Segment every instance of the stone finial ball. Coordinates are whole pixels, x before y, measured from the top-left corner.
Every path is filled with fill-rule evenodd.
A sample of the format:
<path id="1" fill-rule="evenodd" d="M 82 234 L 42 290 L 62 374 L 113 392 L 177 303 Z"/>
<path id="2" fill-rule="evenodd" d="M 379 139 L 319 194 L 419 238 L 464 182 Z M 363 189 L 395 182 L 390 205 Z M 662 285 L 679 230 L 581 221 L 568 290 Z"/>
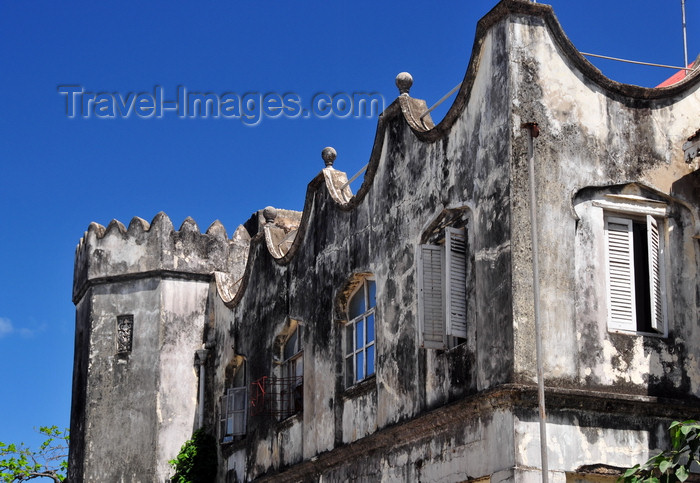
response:
<path id="1" fill-rule="evenodd" d="M 337 156 L 337 154 L 336 150 L 332 147 L 327 147 L 322 150 L 322 157 L 327 167 L 331 167 L 333 164 Z"/>
<path id="2" fill-rule="evenodd" d="M 411 75 L 407 72 L 401 72 L 396 76 L 395 83 L 398 88 L 401 95 L 408 95 L 410 89 L 413 83 L 413 79 Z"/>
<path id="3" fill-rule="evenodd" d="M 267 224 L 268 223 L 273 223 L 277 216 L 277 211 L 274 207 L 270 206 L 267 207 L 263 209 L 263 216 Z"/>

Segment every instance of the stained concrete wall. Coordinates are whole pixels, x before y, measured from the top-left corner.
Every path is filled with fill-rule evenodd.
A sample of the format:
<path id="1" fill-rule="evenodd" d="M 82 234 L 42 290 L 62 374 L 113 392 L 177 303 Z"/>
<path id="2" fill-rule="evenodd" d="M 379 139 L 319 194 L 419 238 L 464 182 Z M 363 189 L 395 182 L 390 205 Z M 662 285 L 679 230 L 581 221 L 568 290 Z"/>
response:
<path id="1" fill-rule="evenodd" d="M 667 429 L 671 421 L 634 415 L 619 418 L 615 427 L 595 426 L 596 416 L 589 413 L 558 415 L 548 420 L 547 433 L 549 442 L 548 453 L 548 464 L 550 471 L 550 482 L 565 482 L 568 474 L 575 473 L 577 469 L 595 462 L 603 462 L 610 466 L 624 468 L 632 466 L 630 462 L 642 463 L 670 446 L 670 442 L 667 437 Z M 534 411 L 523 418 L 515 418 L 515 435 L 517 464 L 520 474 L 517 481 L 541 482 L 541 450 L 538 437 L 539 425 L 536 415 Z"/>
<path id="2" fill-rule="evenodd" d="M 187 219 L 179 231 L 175 231 L 166 215 L 160 214 L 150 224 L 134 218 L 128 230 L 115 221 L 106 229 L 93 223 L 77 248 L 74 293 L 76 304 L 76 343 L 69 474 L 71 481 L 166 481 L 172 472 L 168 462 L 176 456 L 183 442 L 189 438 L 195 428 L 197 405 L 198 376 L 195 365 L 195 351 L 203 346 L 210 284 L 214 270 L 226 270 L 232 273 L 241 257 L 239 243 L 228 240 L 222 226 L 215 222 L 206 234 L 201 234 L 193 220 Z M 117 351 L 117 318 L 120 314 L 133 316 L 133 336 L 131 350 L 125 353 Z"/>
<path id="3" fill-rule="evenodd" d="M 538 122 L 540 134 L 534 141 L 544 357 L 553 479 L 572 479 L 582 464 L 633 465 L 664 444 L 662 425 L 699 408 L 698 284 L 699 182 L 694 166 L 683 162 L 683 140 L 697 130 L 700 74 L 679 85 L 659 90 L 620 85 L 603 77 L 569 43 L 548 6 L 519 0 L 504 0 L 479 22 L 471 61 L 456 100 L 440 124 L 419 120 L 427 104 L 403 94 L 382 113 L 363 185 L 353 196 L 341 189 L 346 174 L 327 166 L 308 186 L 303 213 L 259 211 L 229 241 L 220 227 L 202 236 L 190 220 L 177 233 L 162 219 L 132 222 L 128 230 L 116 222 L 106 229 L 92 225 L 77 252 L 74 297 L 78 308 L 71 464 L 82 476 L 113 443 L 98 444 L 99 436 L 113 429 L 104 416 L 115 408 L 113 379 L 120 369 L 111 361 L 109 319 L 122 302 L 148 312 L 160 329 L 145 333 L 155 362 L 155 374 L 135 371 L 131 384 L 149 412 L 149 431 L 133 443 L 133 467 L 145 471 L 148 461 L 161 478 L 164 455 L 186 438 L 197 408 L 193 353 L 203 342 L 211 351 L 206 363 L 205 424 L 216 435 L 221 413 L 220 398 L 231 383 L 232 361 L 244 359 L 247 384 L 279 371 L 274 351 L 291 318 L 303 326 L 304 411 L 283 421 L 263 412 L 249 415 L 246 435 L 219 445 L 219 481 L 298 481 L 302 480 L 459 481 L 487 476 L 496 481 L 527 481 L 539 477 L 535 336 L 529 206 L 528 133 L 522 123 Z M 668 315 L 668 337 L 611 333 L 607 328 L 604 271 L 600 255 L 600 223 L 593 198 L 618 193 L 662 200 L 670 207 L 664 233 Z M 457 214 L 466 220 L 473 271 L 466 342 L 446 352 L 420 348 L 416 248 Z M 376 375 L 346 389 L 342 343 L 346 301 L 357 281 L 371 274 L 376 281 Z M 178 388 L 180 374 L 189 374 Z"/>
<path id="4" fill-rule="evenodd" d="M 91 341 L 88 358 L 86 398 L 88 402 L 85 414 L 85 454 L 90 456 L 85 461 L 83 477 L 86 481 L 97 481 L 116 476 L 115 481 L 127 481 L 131 478 L 149 480 L 156 476 L 153 466 L 157 449 L 157 424 L 155 395 L 158 391 L 158 372 L 153 369 L 158 366 L 158 351 L 152 349 L 159 346 L 160 295 L 157 282 L 153 280 L 143 280 L 136 284 L 118 285 L 114 287 L 103 286 L 89 294 L 92 310 L 86 323 L 90 325 Z M 135 327 L 132 353 L 126 357 L 116 356 L 116 317 L 123 314 L 133 314 Z M 137 436 L 130 441 L 129 436 Z"/>
<path id="5" fill-rule="evenodd" d="M 535 369 L 527 145 L 528 132 L 520 127 L 521 122 L 538 122 L 541 135 L 534 140 L 543 335 L 545 360 L 544 365 L 549 384 L 570 387 L 588 387 L 600 390 L 656 395 L 700 396 L 696 383 L 699 348 L 696 343 L 699 300 L 696 293 L 699 259 L 696 226 L 698 215 L 698 200 L 674 191 L 673 183 L 693 173 L 693 167 L 683 161 L 682 144 L 695 131 L 700 101 L 697 83 L 679 92 L 637 89 L 592 77 L 576 65 L 559 32 L 548 27 L 546 19 L 516 16 L 509 26 L 512 104 L 511 134 L 513 141 L 512 190 L 514 274 L 515 364 L 518 381 L 535 381 Z M 664 230 L 668 336 L 664 338 L 614 334 L 608 331 L 602 217 L 590 211 L 591 199 L 621 193 L 664 201 L 670 208 Z"/>
<path id="6" fill-rule="evenodd" d="M 339 206 L 330 194 L 323 174 L 310 183 L 301 229 L 284 261 L 273 259 L 263 238 L 252 238 L 249 267 L 240 298 L 233 302 L 233 323 L 216 329 L 214 369 L 219 373 L 210 395 L 212 407 L 225 388 L 224 365 L 233 352 L 246 356 L 250 382 L 269 375 L 274 371 L 271 347 L 289 317 L 300 320 L 304 327 L 305 395 L 302 437 L 287 444 L 278 435 L 278 424 L 274 417 L 250 417 L 247 440 L 224 445 L 221 458 L 240 461 L 240 446 L 246 446 L 246 474 L 238 474 L 239 479 L 249 479 L 367 437 L 378 431 L 464 396 L 512 380 L 512 332 L 509 235 L 508 100 L 504 47 L 507 25 L 502 23 L 487 34 L 481 68 L 474 83 L 472 98 L 447 139 L 432 143 L 419 142 L 401 114 L 407 100 L 399 98 L 383 115 L 385 128 L 377 135 L 383 151 L 365 177 L 366 195 L 357 195 L 351 204 Z M 475 254 L 475 322 L 469 342 L 447 353 L 418 349 L 416 250 L 422 235 L 446 209 L 465 208 L 476 225 L 472 237 Z M 337 303 L 356 274 L 374 274 L 377 285 L 376 327 L 377 375 L 349 389 L 344 388 L 341 343 L 345 315 Z M 500 455 L 485 462 L 491 472 L 507 467 L 506 459 Z"/>
<path id="7" fill-rule="evenodd" d="M 197 379 L 194 363 L 194 351 L 202 346 L 201 332 L 204 321 L 204 309 L 208 283 L 177 280 L 150 279 L 98 286 L 89 291 L 92 310 L 90 316 L 91 347 L 88 364 L 84 437 L 86 458 L 83 477 L 87 481 L 163 481 L 172 473 L 167 461 L 177 455 L 182 442 L 189 437 L 194 427 L 197 387 Z M 130 354 L 116 354 L 116 316 L 130 313 L 134 318 L 133 344 Z"/>
<path id="8" fill-rule="evenodd" d="M 470 68 L 454 105 L 440 126 L 419 125 L 416 100 L 400 96 L 383 114 L 364 184 L 349 202 L 335 195 L 328 176 L 320 174 L 310 185 L 299 231 L 288 254 L 272 256 L 263 240 L 252 239 L 247 279 L 232 306 L 232 323 L 216 330 L 216 345 L 246 356 L 251 381 L 273 373 L 271 347 L 289 317 L 304 322 L 305 407 L 291 426 L 301 428 L 301 439 L 281 437 L 289 429 L 270 417 L 251 417 L 247 437 L 222 447 L 222 456 L 240 481 L 268 475 L 293 479 L 296 470 L 320 455 L 356 451 L 360 462 L 304 470 L 330 479 L 375 478 L 407 481 L 416 476 L 407 461 L 421 461 L 446 480 L 491 474 L 518 480 L 538 473 L 536 417 L 520 423 L 520 411 L 535 415 L 535 398 L 501 403 L 512 409 L 514 444 L 484 457 L 481 468 L 471 463 L 449 477 L 450 465 L 436 456 L 456 447 L 433 432 L 433 442 L 411 446 L 413 460 L 381 458 L 373 453 L 373 440 L 393 428 L 422 418 L 454 401 L 476 399 L 501 386 L 529 392 L 536 379 L 529 202 L 528 133 L 521 124 L 537 121 L 541 134 L 534 141 L 545 375 L 552 392 L 552 435 L 572 437 L 584 450 L 585 458 L 562 449 L 554 452 L 555 470 L 564 477 L 586 461 L 617 465 L 632 464 L 656 448 L 658 421 L 671 418 L 648 397 L 633 410 L 655 415 L 628 429 L 622 411 L 605 402 L 615 394 L 674 397 L 694 405 L 698 378 L 692 366 L 700 349 L 694 344 L 697 309 L 697 199 L 674 199 L 673 184 L 693 172 L 680 151 L 683 139 L 696 130 L 690 115 L 698 109 L 697 81 L 661 92 L 616 84 L 599 75 L 568 42 L 547 6 L 506 0 L 481 22 Z M 680 251 L 668 260 L 669 338 L 613 334 L 607 330 L 601 261 L 583 250 L 582 233 L 590 228 L 573 207 L 578 195 L 593 186 L 608 190 L 635 189 L 636 183 L 675 206 L 666 248 Z M 465 343 L 448 352 L 418 348 L 416 248 L 444 212 L 459 208 L 469 214 L 474 265 L 473 321 Z M 354 276 L 372 273 L 377 282 L 376 376 L 346 390 L 342 362 L 343 295 Z M 567 416 L 570 400 L 555 395 L 558 390 L 584 390 L 574 398 L 594 395 L 593 409 L 599 404 L 605 411 L 584 417 L 596 430 L 581 430 L 581 420 Z M 608 456 L 612 441 L 631 441 L 625 455 Z M 224 391 L 225 381 L 221 373 L 213 382 L 212 400 Z"/>

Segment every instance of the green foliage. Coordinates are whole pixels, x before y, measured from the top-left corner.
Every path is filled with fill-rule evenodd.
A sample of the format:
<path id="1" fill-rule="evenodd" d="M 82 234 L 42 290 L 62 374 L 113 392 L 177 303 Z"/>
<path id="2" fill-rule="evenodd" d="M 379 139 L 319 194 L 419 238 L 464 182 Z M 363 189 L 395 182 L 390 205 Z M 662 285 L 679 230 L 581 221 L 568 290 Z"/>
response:
<path id="1" fill-rule="evenodd" d="M 175 475 L 170 479 L 174 483 L 209 483 L 215 480 L 217 469 L 217 448 L 215 438 L 203 429 L 199 429 L 192 434 L 192 439 L 185 442 L 175 460 L 168 461 L 175 470 Z"/>
<path id="2" fill-rule="evenodd" d="M 700 463 L 700 423 L 692 420 L 682 422 L 676 421 L 671 424 L 669 431 L 672 448 L 653 457 L 642 465 L 636 465 L 626 471 L 619 480 L 625 483 L 660 483 L 683 482 L 689 477 L 691 464 L 695 462 Z"/>
<path id="3" fill-rule="evenodd" d="M 59 483 L 65 479 L 67 470 L 68 436 L 68 429 L 61 430 L 56 426 L 45 426 L 39 428 L 39 433 L 48 438 L 34 451 L 22 443 L 18 445 L 0 442 L 0 481 L 7 483 L 20 482 L 37 478 L 50 478 Z"/>

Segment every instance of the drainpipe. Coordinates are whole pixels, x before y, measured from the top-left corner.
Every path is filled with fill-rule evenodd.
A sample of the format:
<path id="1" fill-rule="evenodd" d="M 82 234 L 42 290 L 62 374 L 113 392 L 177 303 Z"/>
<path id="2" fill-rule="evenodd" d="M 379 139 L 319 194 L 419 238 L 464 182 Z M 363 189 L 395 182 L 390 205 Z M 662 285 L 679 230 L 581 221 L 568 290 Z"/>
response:
<path id="1" fill-rule="evenodd" d="M 205 363 L 208 353 L 208 349 L 201 349 L 196 351 L 197 357 L 197 363 L 199 366 L 199 389 L 198 412 L 198 422 L 197 429 L 203 428 L 204 410 L 204 397 L 205 375 Z"/>
<path id="2" fill-rule="evenodd" d="M 522 124 L 521 128 L 528 129 L 528 153 L 530 188 L 530 213 L 533 267 L 533 286 L 536 350 L 538 396 L 539 414 L 541 461 L 542 479 L 543 483 L 548 483 L 548 462 L 546 428 L 545 393 L 544 388 L 542 339 L 540 317 L 539 267 L 538 254 L 538 235 L 536 205 L 534 139 L 539 136 L 539 128 L 536 122 Z"/>

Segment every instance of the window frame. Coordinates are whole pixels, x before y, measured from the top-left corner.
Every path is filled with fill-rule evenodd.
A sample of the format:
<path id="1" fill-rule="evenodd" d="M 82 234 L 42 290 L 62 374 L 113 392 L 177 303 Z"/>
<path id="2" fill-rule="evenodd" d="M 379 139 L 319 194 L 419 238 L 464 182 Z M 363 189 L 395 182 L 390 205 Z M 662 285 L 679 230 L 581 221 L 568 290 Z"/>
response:
<path id="1" fill-rule="evenodd" d="M 448 225 L 444 230 L 444 236 L 439 244 L 422 244 L 417 247 L 418 273 L 418 313 L 420 341 L 421 348 L 447 350 L 466 342 L 469 319 L 469 293 L 468 285 L 471 281 L 472 270 L 469 249 L 469 230 L 465 227 L 457 228 Z"/>
<path id="2" fill-rule="evenodd" d="M 296 326 L 287 336 L 282 345 L 280 354 L 282 361 L 280 364 L 281 377 L 283 381 L 286 381 L 285 387 L 281 390 L 278 403 L 279 409 L 280 419 L 285 419 L 299 413 L 303 412 L 304 361 L 303 339 L 303 334 L 302 325 L 296 321 Z M 301 403 L 298 408 L 294 396 L 301 387 Z M 291 343 L 295 344 L 294 352 L 287 357 L 287 346 Z M 292 395 L 288 399 L 284 395 L 285 391 Z M 294 406 L 289 408 L 287 405 Z"/>
<path id="3" fill-rule="evenodd" d="M 237 437 L 245 436 L 247 433 L 248 411 L 248 391 L 247 362 L 242 356 L 236 356 L 241 359 L 235 369 L 231 387 L 228 387 L 220 399 L 220 412 L 219 423 L 220 441 L 223 443 L 230 443 Z M 242 408 L 236 409 L 236 402 L 242 402 Z M 231 432 L 228 431 L 229 423 L 231 427 Z M 235 419 L 238 414 L 241 418 Z M 239 421 L 238 426 L 235 421 Z"/>
<path id="4" fill-rule="evenodd" d="M 372 276 L 364 277 L 348 298 L 346 306 L 346 315 L 347 321 L 343 326 L 343 362 L 345 387 L 349 388 L 376 375 L 376 279 Z M 353 300 L 361 290 L 365 310 L 354 317 L 350 319 L 350 311 Z M 368 341 L 368 322 L 371 318 L 372 322 L 372 339 Z M 362 344 L 358 344 L 358 326 L 362 323 Z M 370 306 L 371 299 L 370 283 L 374 285 L 374 305 Z M 358 373 L 358 358 L 361 354 L 362 378 Z M 372 354 L 371 373 L 368 373 L 368 354 Z M 352 340 L 352 350 L 350 350 L 349 341 L 350 336 Z M 352 367 L 352 374 L 350 374 L 350 363 Z"/>
<path id="5" fill-rule="evenodd" d="M 609 332 L 660 337 L 668 337 L 668 315 L 666 285 L 666 267 L 668 263 L 666 249 L 666 235 L 668 224 L 668 205 L 662 201 L 653 200 L 634 195 L 619 195 L 607 194 L 603 200 L 594 200 L 592 205 L 601 210 L 603 233 L 606 308 L 606 326 Z M 646 224 L 647 252 L 644 256 L 647 260 L 649 294 L 639 295 L 635 283 L 635 270 L 638 269 L 634 253 L 634 224 Z M 637 303 L 641 296 L 647 297 L 650 307 L 649 315 L 651 331 L 640 328 L 641 321 L 637 320 Z M 620 285 L 624 280 L 626 267 L 622 267 L 623 272 L 619 272 L 624 256 L 629 264 L 627 287 Z M 618 233 L 616 240 L 612 240 L 616 245 L 617 255 L 611 254 L 611 233 Z M 620 226 L 627 226 L 626 230 L 610 230 L 608 226 L 611 222 Z M 629 298 L 629 307 L 625 310 L 624 303 L 625 292 Z M 631 315 L 625 320 L 622 312 L 627 312 Z M 612 269 L 613 262 L 617 265 L 618 269 Z M 615 284 L 615 295 L 610 291 Z M 612 278 L 619 279 L 613 284 Z M 658 249 L 652 250 L 655 243 Z M 624 249 L 630 253 L 624 254 Z"/>
<path id="6" fill-rule="evenodd" d="M 248 405 L 247 386 L 236 387 L 228 388 L 221 399 L 221 415 L 220 422 L 221 440 L 223 443 L 232 442 L 236 436 L 245 436 L 247 432 Z M 236 403 L 242 400 L 242 409 L 236 409 Z M 228 430 L 230 424 L 231 431 Z M 240 415 L 240 418 L 235 417 Z"/>

